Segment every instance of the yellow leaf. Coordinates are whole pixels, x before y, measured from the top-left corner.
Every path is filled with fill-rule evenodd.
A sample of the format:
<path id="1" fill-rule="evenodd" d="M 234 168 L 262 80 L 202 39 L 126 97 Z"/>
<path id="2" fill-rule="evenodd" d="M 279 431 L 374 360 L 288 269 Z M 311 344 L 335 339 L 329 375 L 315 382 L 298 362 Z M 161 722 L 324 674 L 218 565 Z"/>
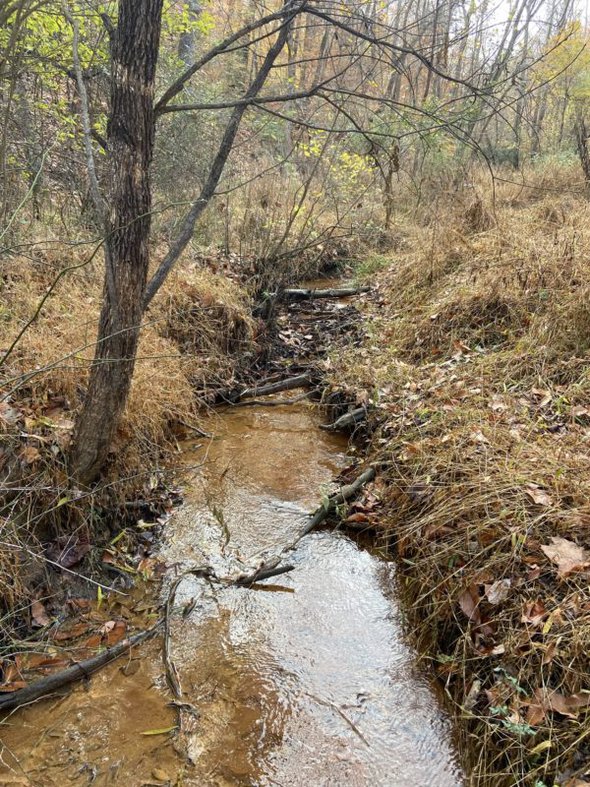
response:
<path id="1" fill-rule="evenodd" d="M 538 754 L 551 748 L 551 741 L 547 739 L 543 741 L 530 750 L 529 754 L 534 755 Z"/>
<path id="2" fill-rule="evenodd" d="M 172 725 L 172 726 L 164 728 L 157 729 L 153 729 L 141 732 L 140 734 L 144 736 L 150 736 L 161 735 L 169 733 L 177 729 L 177 725 Z"/>

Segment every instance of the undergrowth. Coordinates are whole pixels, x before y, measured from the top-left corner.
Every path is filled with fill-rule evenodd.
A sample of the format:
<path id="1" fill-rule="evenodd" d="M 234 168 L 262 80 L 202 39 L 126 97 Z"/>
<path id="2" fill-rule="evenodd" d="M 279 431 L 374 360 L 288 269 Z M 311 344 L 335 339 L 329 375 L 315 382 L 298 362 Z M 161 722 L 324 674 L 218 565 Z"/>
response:
<path id="1" fill-rule="evenodd" d="M 590 205 L 566 195 L 525 199 L 513 183 L 500 187 L 495 206 L 480 202 L 477 209 L 449 208 L 426 226 L 409 225 L 398 228 L 408 240 L 403 251 L 391 256 L 388 270 L 368 266 L 376 293 L 367 309 L 368 338 L 359 350 L 348 349 L 332 360 L 335 384 L 355 389 L 360 400 L 374 403 L 371 453 L 382 469 L 377 487 L 381 507 L 373 523 L 397 552 L 420 653 L 444 686 L 457 719 L 469 782 L 479 787 L 496 785 L 581 785 L 590 783 L 590 475 L 590 320 L 588 283 L 590 279 Z"/>
<path id="2" fill-rule="evenodd" d="M 158 469 L 177 449 L 177 434 L 198 424 L 198 408 L 207 402 L 208 390 L 230 384 L 257 351 L 250 295 L 243 287 L 204 265 L 198 269 L 189 261 L 173 274 L 145 316 L 131 392 L 107 465 L 98 485 L 91 490 L 74 490 L 68 478 L 66 458 L 92 361 L 102 290 L 100 266 L 85 266 L 65 274 L 46 300 L 36 319 L 30 321 L 60 271 L 84 261 L 83 253 L 75 248 L 64 255 L 62 246 L 59 255 L 44 251 L 28 256 L 7 258 L 2 262 L 1 283 L 0 357 L 5 358 L 0 368 L 0 470 L 2 474 L 0 538 L 0 634 L 30 618 L 29 596 L 48 579 L 44 545 L 51 539 L 57 543 L 67 534 L 69 548 L 100 543 L 100 530 L 110 530 L 112 516 L 121 517 L 125 499 L 149 499 L 159 478 Z M 23 326 L 32 321 L 12 350 L 10 349 Z"/>

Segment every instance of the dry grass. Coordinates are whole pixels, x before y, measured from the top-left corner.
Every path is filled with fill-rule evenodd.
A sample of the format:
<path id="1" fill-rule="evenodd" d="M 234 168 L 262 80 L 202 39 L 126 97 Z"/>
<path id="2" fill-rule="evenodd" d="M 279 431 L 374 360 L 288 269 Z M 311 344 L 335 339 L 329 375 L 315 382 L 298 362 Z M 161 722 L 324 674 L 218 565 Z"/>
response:
<path id="1" fill-rule="evenodd" d="M 414 231 L 412 250 L 393 259 L 390 269 L 377 275 L 380 306 L 370 308 L 370 340 L 358 353 L 337 359 L 337 375 L 369 393 L 378 406 L 373 451 L 383 468 L 381 527 L 399 554 L 421 650 L 443 682 L 460 723 L 461 744 L 473 785 L 581 785 L 590 781 L 590 604 L 588 567 L 581 565 L 565 575 L 543 550 L 557 536 L 584 550 L 590 562 L 590 310 L 588 303 L 590 272 L 590 206 L 569 196 L 530 201 L 514 208 L 514 199 L 503 191 L 499 196 L 495 226 L 466 233 L 464 212 L 446 215 L 440 225 Z"/>
<path id="2" fill-rule="evenodd" d="M 0 527 L 0 609 L 11 610 L 21 601 L 33 561 L 27 558 L 15 572 L 24 544 L 34 545 L 35 533 L 67 527 L 68 532 L 94 529 L 94 510 L 102 504 L 112 505 L 127 495 L 148 488 L 155 467 L 176 447 L 175 433 L 179 424 L 193 423 L 207 387 L 229 385 L 237 370 L 254 348 L 254 326 L 248 294 L 237 285 L 209 271 L 179 270 L 166 284 L 146 316 L 142 331 L 131 394 L 100 486 L 90 495 L 71 501 L 64 460 L 72 435 L 75 419 L 82 400 L 93 355 L 102 287 L 100 265 L 91 270 L 83 269 L 66 274 L 47 301 L 38 319 L 29 327 L 2 368 L 0 388 L 0 471 L 5 492 Z M 30 319 L 57 272 L 81 259 L 76 252 L 66 256 L 6 259 L 3 264 L 0 298 L 0 349 L 5 352 L 23 325 Z"/>

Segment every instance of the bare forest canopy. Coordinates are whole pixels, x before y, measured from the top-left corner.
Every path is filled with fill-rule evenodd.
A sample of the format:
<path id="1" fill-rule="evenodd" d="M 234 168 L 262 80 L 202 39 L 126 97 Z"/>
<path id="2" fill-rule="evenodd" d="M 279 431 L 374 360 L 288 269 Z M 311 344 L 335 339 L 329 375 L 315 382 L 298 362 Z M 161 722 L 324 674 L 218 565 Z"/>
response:
<path id="1" fill-rule="evenodd" d="M 215 247 L 237 264 L 253 259 L 252 289 L 263 293 L 292 260 L 361 241 L 373 247 L 386 245 L 397 214 L 418 209 L 436 196 L 473 188 L 473 172 L 483 165 L 490 179 L 526 180 L 526 168 L 552 161 L 580 162 L 570 189 L 583 193 L 590 179 L 586 121 L 590 91 L 590 54 L 583 9 L 572 0 L 514 0 L 497 4 L 488 0 L 388 0 L 182 1 L 3 0 L 0 10 L 0 250 L 8 277 L 15 275 L 16 258 L 44 267 L 51 252 L 53 277 L 43 298 L 18 318 L 0 358 L 9 397 L 32 378 L 11 368 L 22 337 L 63 282 L 104 258 L 104 294 L 101 313 L 84 348 L 95 347 L 86 396 L 69 459 L 69 473 L 81 484 L 94 479 L 102 468 L 129 394 L 141 327 L 149 321 L 150 304 L 178 261 Z"/>

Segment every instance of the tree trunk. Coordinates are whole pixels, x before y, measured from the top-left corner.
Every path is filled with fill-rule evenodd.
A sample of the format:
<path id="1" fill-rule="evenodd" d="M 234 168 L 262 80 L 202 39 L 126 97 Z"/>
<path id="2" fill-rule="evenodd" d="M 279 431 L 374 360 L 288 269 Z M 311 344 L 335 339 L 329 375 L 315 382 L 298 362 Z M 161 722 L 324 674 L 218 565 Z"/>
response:
<path id="1" fill-rule="evenodd" d="M 130 389 L 139 334 L 148 269 L 151 200 L 150 169 L 154 139 L 154 81 L 158 53 L 163 0 L 120 0 L 118 24 L 112 43 L 112 81 L 108 139 L 110 161 L 109 234 L 105 241 L 105 289 L 96 350 L 86 397 L 78 422 L 70 459 L 70 473 L 76 483 L 86 485 L 94 479 L 104 464 Z"/>
<path id="2" fill-rule="evenodd" d="M 586 187 L 590 189 L 590 153 L 588 145 L 589 136 L 582 109 L 577 106 L 575 115 L 574 130 L 579 157 L 584 176 Z"/>

